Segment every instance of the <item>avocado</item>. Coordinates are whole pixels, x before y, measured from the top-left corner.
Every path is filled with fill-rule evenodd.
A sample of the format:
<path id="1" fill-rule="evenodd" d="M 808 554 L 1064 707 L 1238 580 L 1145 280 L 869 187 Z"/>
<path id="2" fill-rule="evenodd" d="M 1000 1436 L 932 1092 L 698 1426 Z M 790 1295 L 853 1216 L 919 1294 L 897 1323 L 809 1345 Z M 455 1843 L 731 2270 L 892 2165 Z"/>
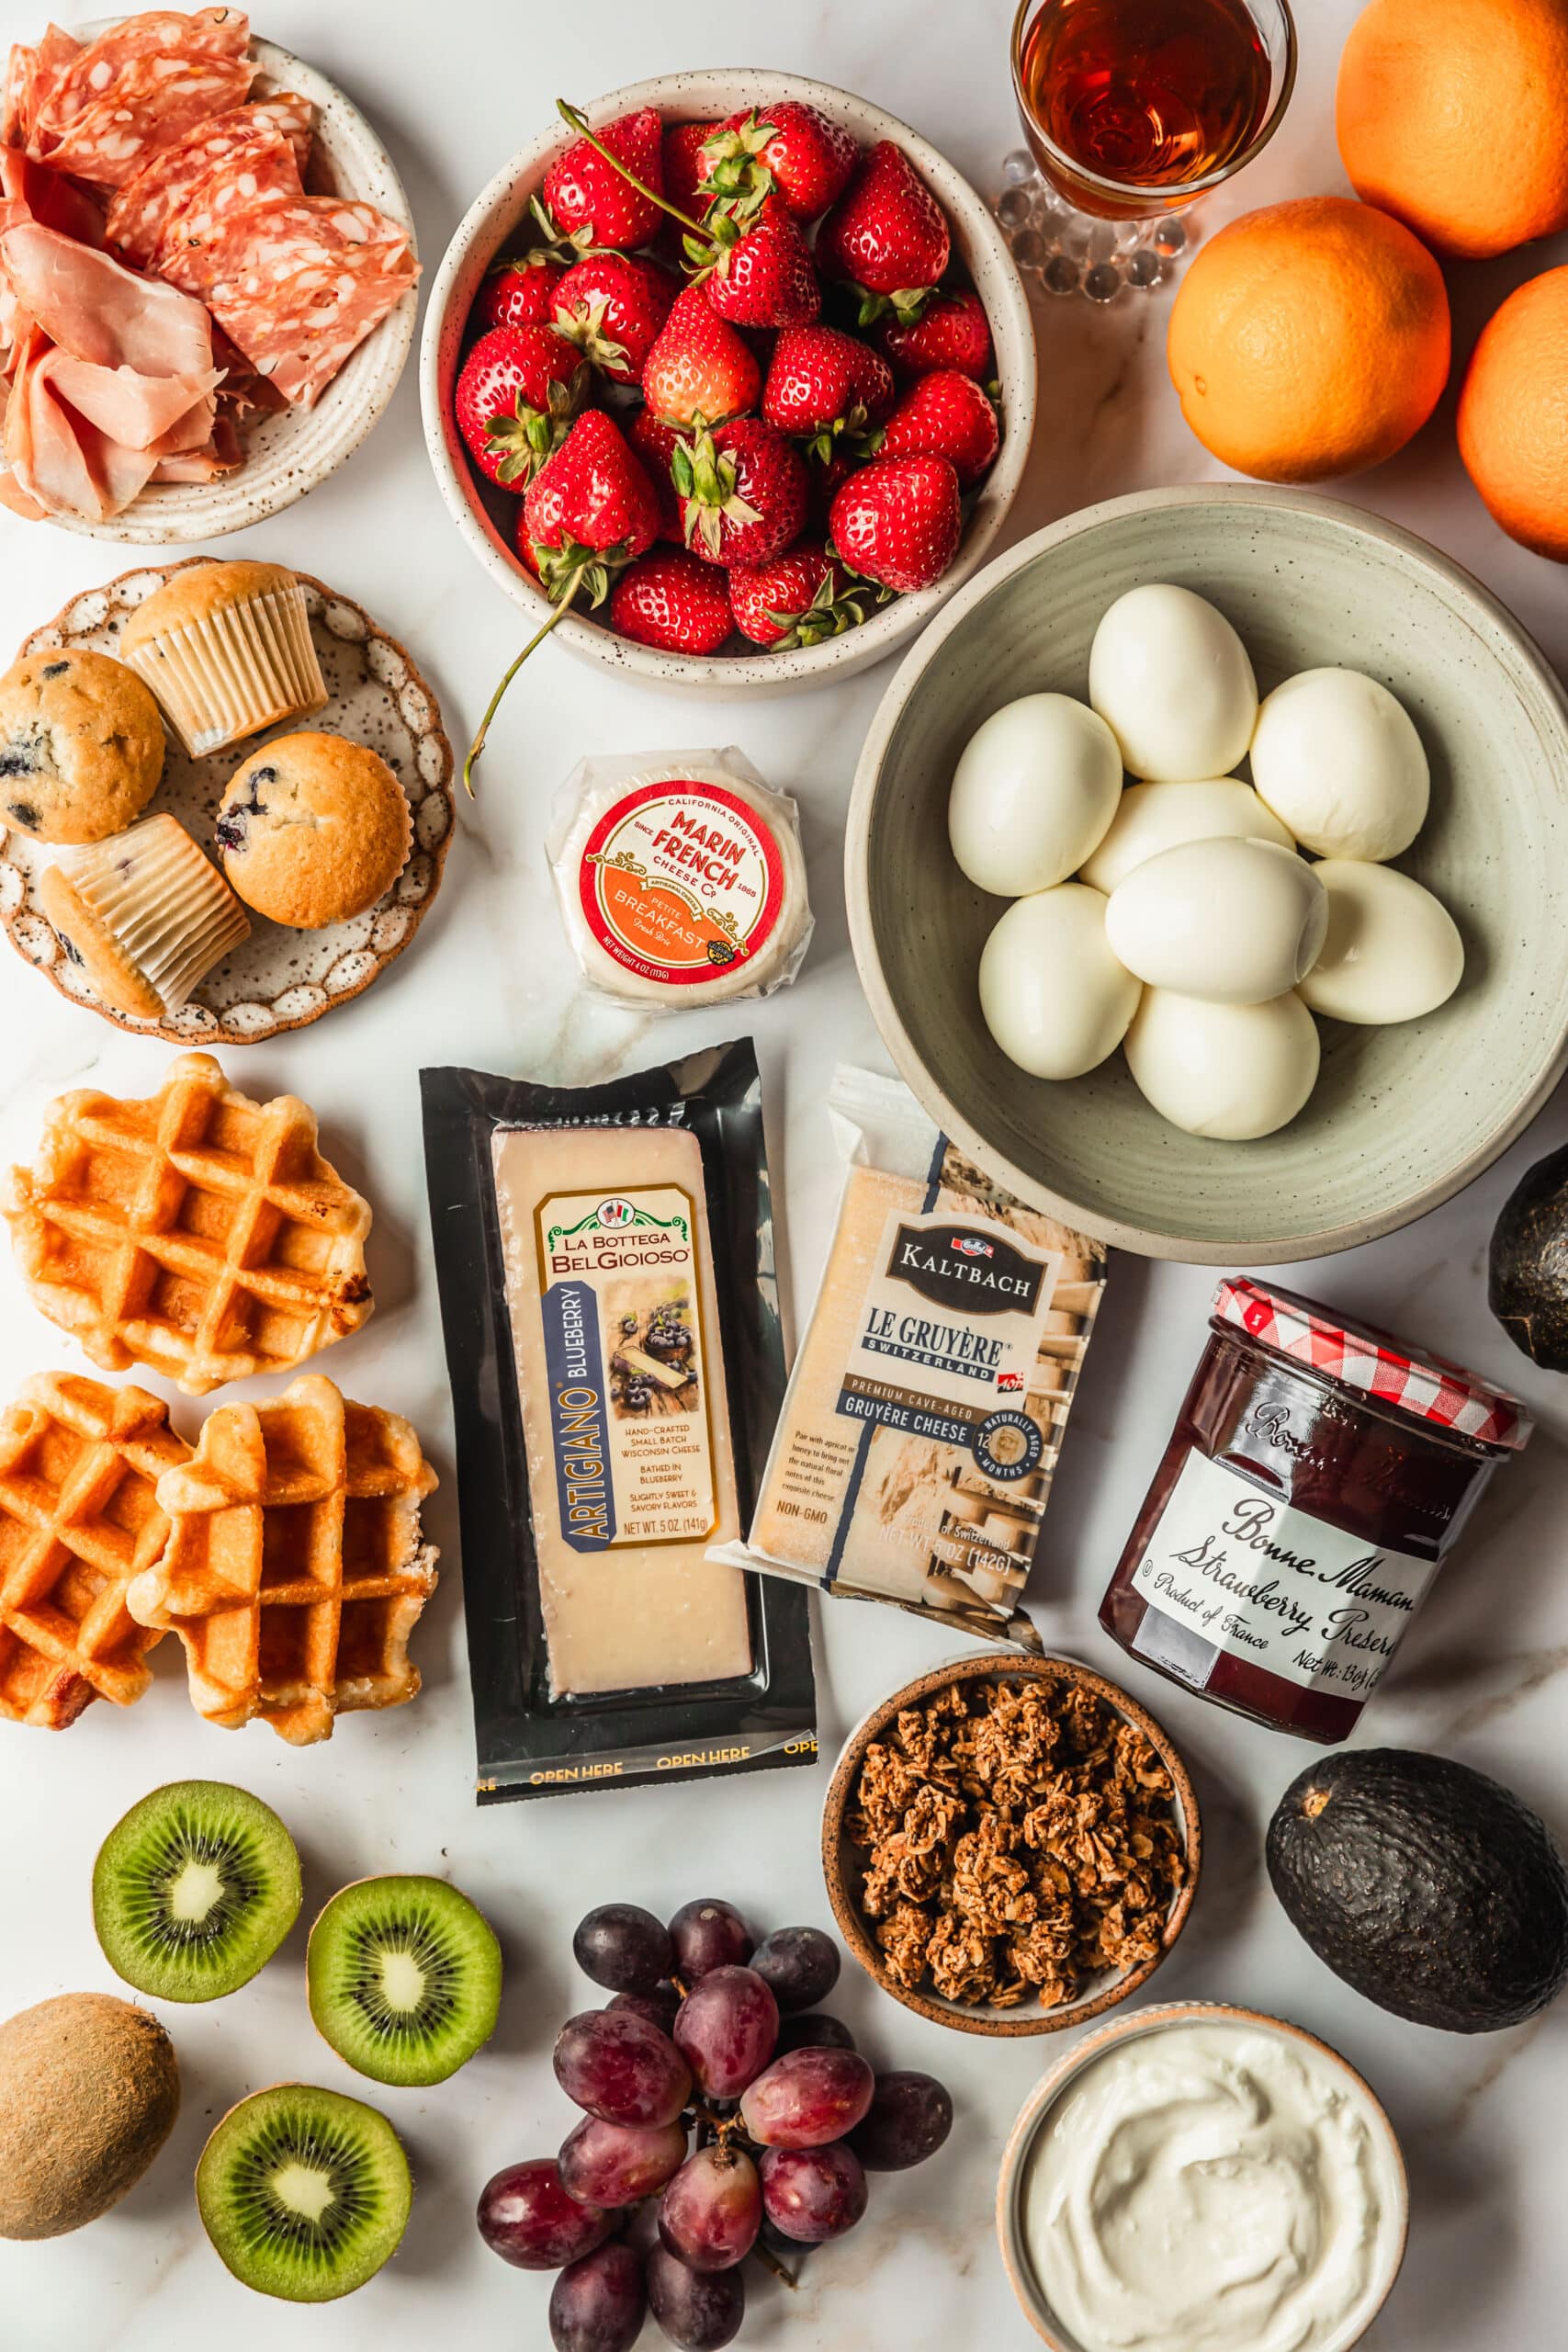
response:
<path id="1" fill-rule="evenodd" d="M 1540 1366 L 1552 1371 L 1568 1372 L 1568 1150 L 1567 1147 L 1535 1163 L 1510 1194 L 1496 1222 L 1490 1247 L 1488 1296 L 1490 1307 L 1516 1345 Z"/>
<path id="2" fill-rule="evenodd" d="M 1331 1971 L 1385 2010 L 1421 2024 L 1457 2032 L 1488 2031 L 1516 2025 L 1547 2006 L 1568 1979 L 1568 1867 L 1544 1824 L 1505 1787 L 1458 1761 L 1427 1753 L 1379 1749 L 1341 1752 L 1304 1770 L 1285 1792 L 1268 1828 L 1267 1864 L 1274 1892 L 1298 1931 Z"/>

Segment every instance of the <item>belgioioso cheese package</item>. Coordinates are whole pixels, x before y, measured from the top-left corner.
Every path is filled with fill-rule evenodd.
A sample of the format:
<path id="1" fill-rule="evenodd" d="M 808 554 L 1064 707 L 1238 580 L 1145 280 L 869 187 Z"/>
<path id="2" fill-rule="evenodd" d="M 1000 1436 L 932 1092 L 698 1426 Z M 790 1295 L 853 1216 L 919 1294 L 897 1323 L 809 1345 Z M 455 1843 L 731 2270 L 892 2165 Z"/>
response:
<path id="1" fill-rule="evenodd" d="M 811 1322 L 795 1366 L 745 1543 L 715 1547 L 714 1559 L 811 1583 L 838 1594 L 891 1601 L 964 1631 L 1039 1652 L 1041 1640 L 1020 1602 L 1040 1541 L 1054 1472 L 1105 1280 L 1104 1247 L 1004 1193 L 935 1128 L 903 1082 L 840 1068 L 829 1106 L 849 1167 L 839 1219 Z"/>

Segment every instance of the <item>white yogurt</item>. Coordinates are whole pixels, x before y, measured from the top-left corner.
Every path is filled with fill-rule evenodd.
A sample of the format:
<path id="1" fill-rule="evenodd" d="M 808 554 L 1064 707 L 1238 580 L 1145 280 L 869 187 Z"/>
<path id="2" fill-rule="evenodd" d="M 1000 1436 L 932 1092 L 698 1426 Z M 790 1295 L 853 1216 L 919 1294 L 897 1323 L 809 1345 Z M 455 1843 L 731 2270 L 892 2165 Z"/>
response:
<path id="1" fill-rule="evenodd" d="M 1317 2046 L 1258 2024 L 1221 2018 L 1176 2022 L 1113 2043 L 1072 2078 L 1047 2110 L 1025 2159 L 1018 2206 L 1021 2240 L 1048 2317 L 1081 2352 L 1344 2352 L 1370 2324 L 1396 2268 L 1405 2203 L 1402 2172 L 1388 2125 L 1350 2075 Z"/>

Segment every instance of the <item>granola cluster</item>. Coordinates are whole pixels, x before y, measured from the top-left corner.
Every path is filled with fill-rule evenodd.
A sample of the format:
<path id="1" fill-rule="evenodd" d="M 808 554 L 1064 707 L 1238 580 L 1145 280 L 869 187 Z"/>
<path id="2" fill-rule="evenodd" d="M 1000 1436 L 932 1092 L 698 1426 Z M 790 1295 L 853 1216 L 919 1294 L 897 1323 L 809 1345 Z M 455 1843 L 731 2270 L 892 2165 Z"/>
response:
<path id="1" fill-rule="evenodd" d="M 1144 1735 L 1085 1686 L 1035 1679 L 952 1684 L 923 1707 L 902 1711 L 890 1738 L 868 1746 L 847 1824 L 850 1839 L 866 1854 L 860 1901 L 896 1983 L 968 2005 L 1015 2006 L 1033 1997 L 1045 2009 L 1076 1999 L 1087 1978 L 1101 1972 L 1125 1973 L 1157 1954 L 1171 1899 L 1187 1871 L 1168 1770 Z"/>

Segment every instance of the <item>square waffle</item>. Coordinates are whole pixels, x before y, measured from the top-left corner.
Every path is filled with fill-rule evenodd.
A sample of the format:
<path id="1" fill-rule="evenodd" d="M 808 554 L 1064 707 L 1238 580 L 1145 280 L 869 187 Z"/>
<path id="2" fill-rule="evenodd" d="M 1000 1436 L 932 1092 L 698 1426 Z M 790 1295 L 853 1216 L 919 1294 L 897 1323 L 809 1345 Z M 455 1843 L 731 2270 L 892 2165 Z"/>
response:
<path id="1" fill-rule="evenodd" d="M 373 1309 L 362 1248 L 372 1220 L 368 1206 L 318 1154 L 315 1115 L 289 1095 L 261 1105 L 229 1089 L 218 1062 L 196 1053 L 173 1062 L 160 1091 L 147 1100 L 123 1101 L 90 1089 L 65 1095 L 51 1105 L 35 1166 L 14 1169 L 4 1202 L 23 1275 L 35 1303 L 51 1320 L 76 1336 L 93 1362 L 112 1372 L 148 1364 L 194 1396 L 251 1374 L 285 1372 L 362 1324 Z"/>
<path id="2" fill-rule="evenodd" d="M 114 1389 L 85 1377 L 44 1373 L 30 1379 L 0 1419 L 0 1717 L 55 1729 L 65 1728 L 98 1696 L 127 1706 L 141 1697 L 151 1678 L 143 1655 L 161 1636 L 133 1621 L 125 1604 L 128 1585 L 162 1556 L 169 1528 L 154 1495 L 160 1476 L 187 1460 L 191 1449 L 168 1425 L 167 1406 L 140 1388 Z"/>
<path id="3" fill-rule="evenodd" d="M 436 1581 L 434 1549 L 422 1542 L 419 1505 L 437 1482 L 410 1423 L 396 1415 L 345 1400 L 330 1379 L 302 1375 L 275 1400 L 220 1407 L 208 1417 L 192 1458 L 160 1478 L 157 1499 L 171 1522 L 167 1548 L 130 1588 L 130 1611 L 144 1627 L 176 1633 L 186 1650 L 192 1702 L 206 1719 L 231 1729 L 259 1716 L 292 1744 L 328 1738 L 337 1713 L 400 1704 L 417 1694 L 421 1679 L 406 1657 L 409 1636 Z"/>

